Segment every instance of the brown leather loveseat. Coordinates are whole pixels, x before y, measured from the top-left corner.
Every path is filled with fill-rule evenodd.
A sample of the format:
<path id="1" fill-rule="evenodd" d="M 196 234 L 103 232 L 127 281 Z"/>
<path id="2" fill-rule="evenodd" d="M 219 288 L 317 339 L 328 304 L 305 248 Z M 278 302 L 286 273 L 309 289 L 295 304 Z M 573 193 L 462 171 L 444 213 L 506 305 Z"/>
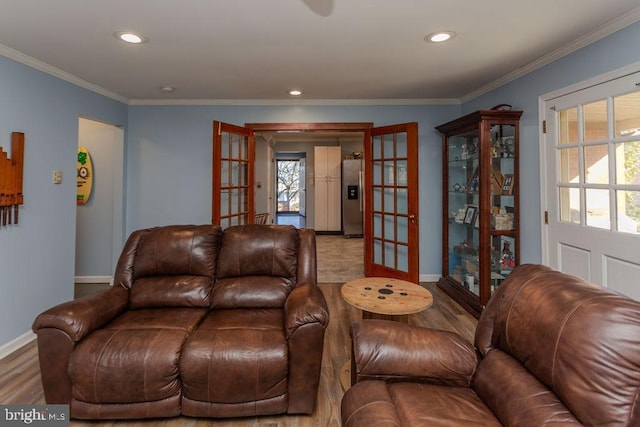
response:
<path id="1" fill-rule="evenodd" d="M 537 265 L 523 265 L 516 268 L 493 296 L 479 319 L 473 346 L 456 334 L 387 321 L 364 320 L 352 326 L 353 349 L 356 367 L 353 378 L 357 383 L 342 397 L 342 427 L 403 426 L 561 426 L 640 426 L 640 303 L 574 277 Z"/>
<path id="2" fill-rule="evenodd" d="M 71 417 L 87 419 L 149 418 L 183 415 L 198 417 L 230 417 L 285 413 L 312 413 L 315 404 L 320 374 L 324 333 L 328 320 L 326 300 L 317 285 L 315 235 L 313 230 L 298 230 L 290 226 L 260 225 L 234 226 L 225 230 L 209 225 L 196 226 L 167 226 L 136 231 L 129 237 L 117 265 L 113 287 L 101 294 L 71 301 L 49 309 L 36 318 L 33 328 L 37 335 L 41 374 L 46 400 L 48 404 L 70 404 Z"/>

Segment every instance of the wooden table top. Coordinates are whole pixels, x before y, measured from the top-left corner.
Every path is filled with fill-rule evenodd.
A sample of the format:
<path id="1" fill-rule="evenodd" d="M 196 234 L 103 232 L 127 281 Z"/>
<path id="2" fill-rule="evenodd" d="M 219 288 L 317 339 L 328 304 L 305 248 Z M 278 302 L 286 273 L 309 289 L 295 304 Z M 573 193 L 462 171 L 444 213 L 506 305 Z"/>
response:
<path id="1" fill-rule="evenodd" d="M 433 295 L 422 286 L 402 280 L 382 277 L 368 277 L 353 280 L 344 284 L 341 289 L 341 293 L 344 300 L 351 305 L 357 308 L 374 313 L 386 315 L 406 315 L 421 312 L 433 304 Z"/>

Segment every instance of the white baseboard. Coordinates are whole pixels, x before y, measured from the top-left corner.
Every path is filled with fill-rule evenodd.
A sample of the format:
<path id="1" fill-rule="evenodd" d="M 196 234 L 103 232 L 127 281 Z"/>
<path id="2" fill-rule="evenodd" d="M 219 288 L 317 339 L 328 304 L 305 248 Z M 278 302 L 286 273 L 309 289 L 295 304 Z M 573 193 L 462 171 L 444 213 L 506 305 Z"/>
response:
<path id="1" fill-rule="evenodd" d="M 76 284 L 77 283 L 96 283 L 100 284 L 107 283 L 112 284 L 113 280 L 113 276 L 75 276 L 74 280 Z"/>
<path id="2" fill-rule="evenodd" d="M 20 348 L 34 340 L 36 336 L 32 331 L 28 331 L 28 332 L 1 346 L 0 347 L 0 360 L 4 358 Z"/>
<path id="3" fill-rule="evenodd" d="M 419 276 L 419 281 L 422 282 L 437 282 L 441 277 L 441 275 L 435 274 L 423 274 Z"/>

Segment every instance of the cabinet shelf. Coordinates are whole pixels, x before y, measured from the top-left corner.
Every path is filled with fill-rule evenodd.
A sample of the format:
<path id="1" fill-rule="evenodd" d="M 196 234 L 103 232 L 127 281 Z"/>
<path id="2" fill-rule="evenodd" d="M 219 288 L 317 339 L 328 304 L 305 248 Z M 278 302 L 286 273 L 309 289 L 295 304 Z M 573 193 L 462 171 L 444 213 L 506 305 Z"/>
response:
<path id="1" fill-rule="evenodd" d="M 519 121 L 522 111 L 506 111 L 480 110 L 436 127 L 442 135 L 443 163 L 443 208 L 442 277 L 437 285 L 471 313 L 478 318 L 492 294 L 520 260 L 519 223 L 518 169 Z"/>

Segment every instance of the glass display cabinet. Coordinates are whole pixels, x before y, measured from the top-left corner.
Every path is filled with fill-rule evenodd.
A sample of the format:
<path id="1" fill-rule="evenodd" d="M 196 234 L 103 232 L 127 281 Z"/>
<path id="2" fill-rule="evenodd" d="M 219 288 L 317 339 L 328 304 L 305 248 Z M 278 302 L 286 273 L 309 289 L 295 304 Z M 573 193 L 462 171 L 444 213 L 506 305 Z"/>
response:
<path id="1" fill-rule="evenodd" d="M 491 295 L 519 262 L 519 180 L 518 171 L 519 121 L 522 111 L 480 110 L 436 127 L 442 135 L 443 159 L 443 222 L 442 276 L 437 285 L 474 316 L 479 317 Z"/>

